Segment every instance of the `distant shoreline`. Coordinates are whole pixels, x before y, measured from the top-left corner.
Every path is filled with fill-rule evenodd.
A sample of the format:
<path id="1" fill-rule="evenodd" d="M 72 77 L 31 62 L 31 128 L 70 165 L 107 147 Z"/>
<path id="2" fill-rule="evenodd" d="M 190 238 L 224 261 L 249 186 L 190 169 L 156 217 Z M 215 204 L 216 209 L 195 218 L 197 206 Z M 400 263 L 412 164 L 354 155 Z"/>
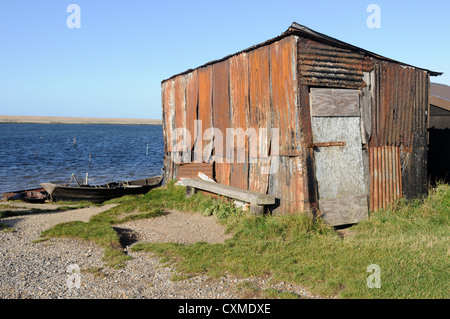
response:
<path id="1" fill-rule="evenodd" d="M 162 120 L 154 119 L 138 119 L 116 118 L 98 118 L 76 117 L 70 117 L 36 116 L 18 116 L 0 115 L 0 123 L 24 123 L 47 124 L 109 124 L 132 125 L 162 125 Z"/>

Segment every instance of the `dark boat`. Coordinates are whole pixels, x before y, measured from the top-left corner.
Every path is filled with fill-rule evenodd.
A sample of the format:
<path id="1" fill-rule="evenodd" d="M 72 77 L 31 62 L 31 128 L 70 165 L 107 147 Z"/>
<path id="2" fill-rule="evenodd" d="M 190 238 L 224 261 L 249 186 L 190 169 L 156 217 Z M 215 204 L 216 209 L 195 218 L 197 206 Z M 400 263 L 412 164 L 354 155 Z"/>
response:
<path id="1" fill-rule="evenodd" d="M 95 203 L 101 203 L 107 200 L 128 195 L 132 195 L 145 194 L 153 188 L 160 186 L 162 181 L 162 176 L 156 176 L 143 179 L 131 181 L 125 181 L 113 182 L 101 185 L 79 185 L 77 181 L 77 186 L 70 186 L 70 182 L 66 184 L 41 183 L 41 185 L 49 195 L 49 198 L 53 201 L 87 201 Z"/>
<path id="2" fill-rule="evenodd" d="M 47 198 L 48 194 L 44 188 L 33 188 L 35 189 L 31 189 L 15 191 L 7 192 L 3 193 L 3 199 L 6 200 L 21 200 L 26 202 L 35 203 L 44 203 Z"/>

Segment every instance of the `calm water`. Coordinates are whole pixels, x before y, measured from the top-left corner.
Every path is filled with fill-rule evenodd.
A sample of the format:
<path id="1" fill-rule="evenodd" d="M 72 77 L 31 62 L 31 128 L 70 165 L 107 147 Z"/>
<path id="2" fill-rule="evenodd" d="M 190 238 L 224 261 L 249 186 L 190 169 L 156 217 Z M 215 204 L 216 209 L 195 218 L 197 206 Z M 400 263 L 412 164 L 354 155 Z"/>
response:
<path id="1" fill-rule="evenodd" d="M 161 174 L 161 169 L 163 165 L 163 141 L 162 126 L 146 125 L 76 125 L 54 124 L 6 124 L 0 123 L 0 193 L 7 191 L 18 190 L 37 187 L 43 182 L 68 183 L 73 172 L 79 181 L 84 181 L 87 172 L 89 174 L 89 184 L 97 184 L 119 180 L 133 180 Z M 91 163 L 88 162 L 91 153 Z"/>

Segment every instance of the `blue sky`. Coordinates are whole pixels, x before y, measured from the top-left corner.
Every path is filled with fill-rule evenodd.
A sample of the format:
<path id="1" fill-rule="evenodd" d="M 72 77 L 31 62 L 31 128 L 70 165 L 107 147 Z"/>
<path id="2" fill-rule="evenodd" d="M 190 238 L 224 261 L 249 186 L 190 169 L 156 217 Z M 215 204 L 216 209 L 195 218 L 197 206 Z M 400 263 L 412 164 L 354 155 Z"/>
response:
<path id="1" fill-rule="evenodd" d="M 174 1 L 58 0 L 1 0 L 0 8 L 0 115 L 27 115 L 135 118 L 161 119 L 161 81 L 173 75 L 236 52 L 279 35 L 294 21 L 320 32 L 393 59 L 431 70 L 445 72 L 443 76 L 433 77 L 431 81 L 450 85 L 450 0 L 409 1 L 359 0 L 334 1 L 330 0 L 262 1 L 222 1 L 204 0 Z M 66 21 L 70 14 L 65 10 L 72 2 L 80 7 L 81 28 L 68 29 Z M 370 14 L 366 10 L 369 4 L 377 4 L 381 10 L 381 28 L 368 28 L 366 21 Z"/>

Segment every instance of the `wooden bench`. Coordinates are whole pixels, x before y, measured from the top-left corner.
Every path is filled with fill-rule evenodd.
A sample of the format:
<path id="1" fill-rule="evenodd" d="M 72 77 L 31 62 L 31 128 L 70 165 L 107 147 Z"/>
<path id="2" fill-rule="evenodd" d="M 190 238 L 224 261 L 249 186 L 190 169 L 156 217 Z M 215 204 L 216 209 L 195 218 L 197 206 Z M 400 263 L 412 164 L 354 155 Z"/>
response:
<path id="1" fill-rule="evenodd" d="M 191 179 L 185 178 L 180 181 L 180 184 L 186 186 L 186 196 L 191 196 L 195 193 L 197 189 L 225 196 L 226 197 L 235 199 L 242 202 L 249 203 L 250 205 L 250 212 L 256 215 L 260 215 L 264 213 L 264 206 L 267 205 L 275 204 L 275 197 L 273 196 L 256 192 L 242 189 L 226 185 L 204 180 L 198 179 Z"/>

